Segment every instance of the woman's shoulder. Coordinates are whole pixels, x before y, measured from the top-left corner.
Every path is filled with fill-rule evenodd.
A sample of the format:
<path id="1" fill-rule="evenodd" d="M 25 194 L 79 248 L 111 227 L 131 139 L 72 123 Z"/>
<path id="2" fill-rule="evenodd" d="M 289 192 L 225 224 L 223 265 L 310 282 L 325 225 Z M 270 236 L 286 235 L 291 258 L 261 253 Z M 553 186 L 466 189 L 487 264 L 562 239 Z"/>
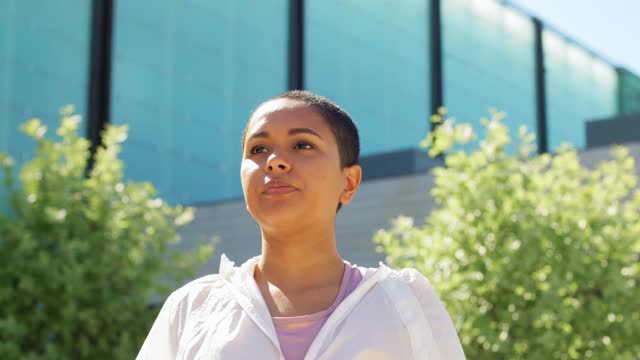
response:
<path id="1" fill-rule="evenodd" d="M 415 318 L 420 316 L 420 308 L 424 315 L 431 331 L 414 329 L 409 331 L 415 336 L 420 337 L 430 333 L 429 338 L 433 338 L 433 342 L 444 359 L 465 359 L 464 354 L 455 328 L 449 314 L 434 288 L 426 277 L 421 272 L 414 268 L 394 269 L 381 265 L 389 274 L 384 278 L 391 283 L 389 289 L 395 293 L 389 296 L 396 301 L 393 302 L 398 306 L 398 313 L 403 314 L 407 324 L 416 324 Z"/>
<path id="2" fill-rule="evenodd" d="M 397 268 L 391 267 L 381 262 L 380 262 L 378 267 L 362 268 L 366 274 L 370 274 L 381 273 L 382 278 L 387 278 L 393 281 L 399 281 L 410 285 L 432 287 L 429 281 L 420 271 L 415 268 Z"/>
<path id="3" fill-rule="evenodd" d="M 344 261 L 350 266 L 359 270 L 363 276 L 364 279 L 375 277 L 380 281 L 380 279 L 385 279 L 392 282 L 398 281 L 399 282 L 404 283 L 412 287 L 427 289 L 433 289 L 428 279 L 419 271 L 415 268 L 393 268 L 381 262 L 377 267 L 364 267 L 353 264 L 347 261 Z"/>
<path id="4" fill-rule="evenodd" d="M 218 273 L 206 275 L 193 280 L 174 291 L 170 296 L 175 301 L 179 301 L 186 298 L 200 298 L 213 292 L 216 293 L 221 291 L 225 291 L 225 286 L 239 269 L 235 267 L 233 262 L 228 259 L 225 254 L 221 254 L 220 267 Z"/>
<path id="5" fill-rule="evenodd" d="M 174 291 L 174 293 L 183 294 L 187 294 L 195 292 L 207 291 L 222 288 L 225 282 L 224 278 L 219 274 L 210 274 L 198 278 L 191 281 Z"/>
<path id="6" fill-rule="evenodd" d="M 191 281 L 171 293 L 167 299 L 166 304 L 173 308 L 183 308 L 193 309 L 198 308 L 212 299 L 219 298 L 222 291 L 224 291 L 225 280 L 220 274 L 210 274 Z"/>
<path id="7" fill-rule="evenodd" d="M 381 263 L 378 270 L 386 273 L 385 280 L 392 282 L 398 282 L 408 286 L 416 297 L 422 302 L 432 303 L 434 301 L 439 302 L 440 300 L 434 288 L 428 279 L 419 271 L 415 268 L 403 268 L 395 269 Z"/>

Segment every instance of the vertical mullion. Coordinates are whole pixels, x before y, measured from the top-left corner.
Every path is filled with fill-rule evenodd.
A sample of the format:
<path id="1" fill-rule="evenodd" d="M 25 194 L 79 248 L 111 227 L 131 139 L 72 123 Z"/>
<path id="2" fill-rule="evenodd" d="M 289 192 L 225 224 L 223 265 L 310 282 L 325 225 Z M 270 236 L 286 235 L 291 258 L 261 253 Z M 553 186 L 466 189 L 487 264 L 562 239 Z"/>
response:
<path id="1" fill-rule="evenodd" d="M 539 153 L 544 153 L 548 152 L 548 140 L 547 117 L 546 92 L 544 58 L 543 41 L 542 34 L 543 26 L 540 20 L 536 18 L 534 19 L 535 43 L 535 75 L 537 124 L 537 144 Z"/>
<path id="2" fill-rule="evenodd" d="M 289 17 L 288 68 L 288 90 L 304 89 L 304 0 L 289 0 Z"/>
<path id="3" fill-rule="evenodd" d="M 101 141 L 100 134 L 109 121 L 111 76 L 111 62 L 113 27 L 113 18 L 114 0 L 93 0 L 92 9 L 91 36 L 90 72 L 89 77 L 89 95 L 87 136 L 91 143 L 91 156 L 89 160 L 88 171 L 93 167 L 95 153 Z"/>
<path id="4" fill-rule="evenodd" d="M 442 56 L 442 43 L 441 20 L 441 0 L 430 0 L 430 22 L 429 26 L 430 34 L 430 52 L 429 56 L 431 60 L 430 63 L 431 107 L 431 114 L 437 113 L 439 107 L 444 106 L 443 91 Z M 430 122 L 432 131 L 436 124 Z"/>

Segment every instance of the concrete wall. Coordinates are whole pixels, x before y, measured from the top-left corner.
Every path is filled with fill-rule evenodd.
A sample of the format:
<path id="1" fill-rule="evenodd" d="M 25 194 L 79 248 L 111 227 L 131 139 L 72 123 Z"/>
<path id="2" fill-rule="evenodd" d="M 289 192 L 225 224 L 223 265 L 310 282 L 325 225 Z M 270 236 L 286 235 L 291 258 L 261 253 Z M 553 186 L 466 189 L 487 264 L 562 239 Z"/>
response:
<path id="1" fill-rule="evenodd" d="M 336 231 L 339 251 L 345 259 L 362 266 L 375 266 L 380 261 L 384 261 L 384 256 L 375 252 L 375 247 L 371 240 L 373 235 L 378 229 L 389 227 L 389 220 L 400 214 L 414 217 L 417 223 L 421 223 L 433 205 L 429 192 L 433 185 L 433 176 L 427 172 L 422 173 L 381 179 L 370 180 L 363 183 L 352 203 L 341 210 L 337 218 Z M 208 238 L 216 234 L 220 239 L 214 255 L 202 270 L 201 274 L 217 272 L 221 253 L 225 253 L 229 258 L 239 264 L 260 253 L 260 240 L 259 229 L 245 209 L 243 200 L 234 201 L 198 207 L 194 222 L 182 230 L 183 242 L 180 246 L 186 248 L 192 246 L 195 241 Z M 609 158 L 610 147 L 600 147 L 581 152 L 580 157 L 585 166 L 592 166 Z M 636 172 L 640 175 L 640 142 L 626 144 L 636 161 Z"/>

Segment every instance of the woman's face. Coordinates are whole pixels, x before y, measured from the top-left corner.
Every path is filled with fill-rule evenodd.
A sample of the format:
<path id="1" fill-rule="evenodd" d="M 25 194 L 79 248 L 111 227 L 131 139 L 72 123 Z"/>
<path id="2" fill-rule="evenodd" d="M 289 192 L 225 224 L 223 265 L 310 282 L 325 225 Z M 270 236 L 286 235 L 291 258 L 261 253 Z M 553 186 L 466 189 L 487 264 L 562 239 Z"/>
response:
<path id="1" fill-rule="evenodd" d="M 289 99 L 276 99 L 261 105 L 253 115 L 247 127 L 241 167 L 241 180 L 247 209 L 263 229 L 272 227 L 283 230 L 288 227 L 302 226 L 306 223 L 320 224 L 324 220 L 333 222 L 338 202 L 348 203 L 356 191 L 360 181 L 360 169 L 358 165 L 341 170 L 338 146 L 329 126 L 322 116 L 304 103 Z"/>

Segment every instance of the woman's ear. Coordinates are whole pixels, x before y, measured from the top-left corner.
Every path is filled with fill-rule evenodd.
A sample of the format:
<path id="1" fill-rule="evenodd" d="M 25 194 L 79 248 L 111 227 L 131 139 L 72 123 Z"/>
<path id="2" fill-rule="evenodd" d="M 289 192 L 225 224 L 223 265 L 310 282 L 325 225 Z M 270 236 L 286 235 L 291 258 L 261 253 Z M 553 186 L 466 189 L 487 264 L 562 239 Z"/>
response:
<path id="1" fill-rule="evenodd" d="M 347 204 L 351 202 L 357 191 L 361 182 L 362 176 L 362 168 L 358 165 L 352 165 L 343 169 L 343 175 L 345 179 L 345 186 L 342 192 L 341 192 L 339 201 L 343 204 Z"/>

